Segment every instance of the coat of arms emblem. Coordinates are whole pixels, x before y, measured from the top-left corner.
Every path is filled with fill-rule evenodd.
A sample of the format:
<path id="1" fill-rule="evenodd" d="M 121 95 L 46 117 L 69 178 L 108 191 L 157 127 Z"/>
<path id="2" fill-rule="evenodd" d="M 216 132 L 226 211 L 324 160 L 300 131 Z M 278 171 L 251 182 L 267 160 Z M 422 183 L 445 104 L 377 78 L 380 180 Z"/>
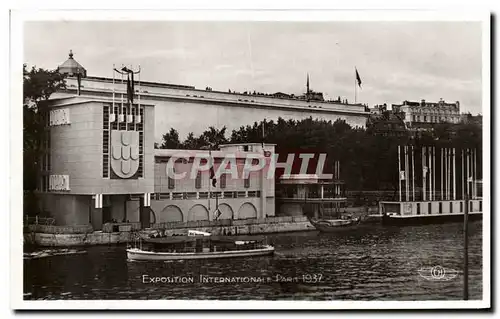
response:
<path id="1" fill-rule="evenodd" d="M 121 178 L 126 179 L 134 176 L 138 169 L 139 165 L 139 131 L 127 131 L 111 130 L 111 168 L 116 175 Z"/>

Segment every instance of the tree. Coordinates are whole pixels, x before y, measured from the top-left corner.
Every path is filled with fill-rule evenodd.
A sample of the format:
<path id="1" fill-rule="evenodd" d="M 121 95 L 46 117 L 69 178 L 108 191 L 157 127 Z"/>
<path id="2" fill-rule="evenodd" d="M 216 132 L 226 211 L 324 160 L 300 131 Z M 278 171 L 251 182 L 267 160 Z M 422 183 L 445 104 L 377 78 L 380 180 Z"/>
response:
<path id="1" fill-rule="evenodd" d="M 30 213 L 36 212 L 38 207 L 36 197 L 34 192 L 37 188 L 37 183 L 40 170 L 40 159 L 42 155 L 42 149 L 41 144 L 45 131 L 43 120 L 44 116 L 48 116 L 44 101 L 48 100 L 52 94 L 58 90 L 66 87 L 64 76 L 60 74 L 55 70 L 52 71 L 34 67 L 34 65 L 29 71 L 26 64 L 23 64 L 23 187 L 25 195 L 25 204 L 24 208 L 25 212 Z"/>
<path id="2" fill-rule="evenodd" d="M 171 128 L 169 132 L 163 135 L 162 139 L 162 143 L 160 147 L 162 149 L 178 149 L 182 148 L 182 144 L 179 139 L 179 135 L 178 131 L 173 128 Z"/>
<path id="3" fill-rule="evenodd" d="M 227 142 L 227 140 L 225 136 L 226 129 L 225 125 L 222 129 L 219 130 L 212 126 L 209 129 L 202 133 L 198 139 L 202 146 L 207 147 L 212 150 L 218 149 L 218 147 L 222 144 L 228 143 Z"/>
<path id="4" fill-rule="evenodd" d="M 354 128 L 341 119 L 334 121 L 316 120 L 310 117 L 302 120 L 286 120 L 280 117 L 277 121 L 255 122 L 251 125 L 242 126 L 238 129 L 232 131 L 231 137 L 228 142 L 224 137 L 225 129 L 219 130 L 211 127 L 197 138 L 191 132 L 183 143 L 183 147 L 191 149 L 198 149 L 208 147 L 213 149 L 226 142 L 235 143 L 262 143 L 262 127 L 264 123 L 264 143 L 276 143 L 276 153 L 285 155 L 280 161 L 286 160 L 286 156 L 289 152 L 326 153 L 327 159 L 323 172 L 332 173 L 333 161 L 340 161 L 341 171 L 341 178 L 346 182 L 346 189 L 353 191 L 374 190 L 388 190 L 396 192 L 398 183 L 397 159 L 398 145 L 414 145 L 416 153 L 421 146 L 430 146 L 463 147 L 476 148 L 479 155 L 481 151 L 482 128 L 480 124 L 452 124 L 438 128 L 437 132 L 429 131 L 423 131 L 413 137 L 407 131 L 400 117 L 387 114 L 378 117 L 375 122 L 369 122 L 366 129 L 362 128 Z M 373 126 L 378 123 L 383 124 L 382 131 L 389 134 L 381 134 Z"/>
<path id="5" fill-rule="evenodd" d="M 198 138 L 194 137 L 194 136 L 193 132 L 190 132 L 185 140 L 183 141 L 182 146 L 183 149 L 188 149 L 193 150 L 198 149 L 202 146 Z"/>

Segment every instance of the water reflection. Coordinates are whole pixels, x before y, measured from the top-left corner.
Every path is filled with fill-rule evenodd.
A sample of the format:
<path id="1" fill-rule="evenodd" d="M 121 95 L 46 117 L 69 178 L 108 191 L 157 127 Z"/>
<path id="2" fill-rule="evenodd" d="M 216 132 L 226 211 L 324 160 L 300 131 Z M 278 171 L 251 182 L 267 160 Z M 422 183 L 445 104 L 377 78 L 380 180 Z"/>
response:
<path id="1" fill-rule="evenodd" d="M 371 226 L 347 232 L 327 234 L 313 232 L 274 234 L 268 236 L 268 241 L 277 247 L 275 257 L 246 258 L 165 262 L 127 262 L 124 246 L 99 246 L 86 248 L 87 254 L 50 257 L 25 261 L 24 285 L 25 299 L 264 299 L 337 300 L 341 299 L 358 300 L 407 300 L 462 299 L 462 274 L 448 282 L 430 281 L 418 276 L 419 267 L 439 265 L 456 270 L 462 270 L 462 224 L 454 224 L 400 227 Z M 470 225 L 469 257 L 470 267 L 469 277 L 470 299 L 482 299 L 482 274 L 481 221 Z M 194 282 L 183 283 L 144 282 L 144 276 L 155 277 L 192 277 Z M 212 278 L 262 278 L 262 282 L 200 282 L 200 275 Z M 321 282 L 303 281 L 320 275 Z"/>

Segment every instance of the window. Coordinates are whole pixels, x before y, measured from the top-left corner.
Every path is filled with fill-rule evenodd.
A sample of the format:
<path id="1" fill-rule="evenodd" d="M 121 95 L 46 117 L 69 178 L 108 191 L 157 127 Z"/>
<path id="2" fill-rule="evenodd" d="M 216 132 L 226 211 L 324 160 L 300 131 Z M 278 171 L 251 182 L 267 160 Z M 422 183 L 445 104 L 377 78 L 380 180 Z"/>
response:
<path id="1" fill-rule="evenodd" d="M 463 210 L 463 202 L 460 202 L 460 211 L 462 214 Z"/>
<path id="2" fill-rule="evenodd" d="M 483 200 L 479 201 L 479 211 L 482 212 L 482 201 Z"/>
<path id="3" fill-rule="evenodd" d="M 420 215 L 421 211 L 420 210 L 420 203 L 417 203 L 417 215 Z"/>
<path id="4" fill-rule="evenodd" d="M 471 200 L 470 204 L 470 208 L 469 212 L 473 212 L 473 203 Z"/>
<path id="5" fill-rule="evenodd" d="M 442 202 L 439 202 L 439 214 L 442 214 Z"/>
<path id="6" fill-rule="evenodd" d="M 450 213 L 453 213 L 453 202 L 450 202 Z"/>
<path id="7" fill-rule="evenodd" d="M 226 188 L 226 175 L 228 174 L 222 174 L 220 177 L 220 188 L 222 189 Z"/>
<path id="8" fill-rule="evenodd" d="M 250 186 L 250 174 L 244 181 L 244 186 L 245 188 L 249 188 Z"/>
<path id="9" fill-rule="evenodd" d="M 197 174 L 195 181 L 195 187 L 196 189 L 200 189 L 201 187 L 201 180 L 202 182 L 201 178 L 202 176 L 201 171 L 198 171 Z"/>
<path id="10" fill-rule="evenodd" d="M 422 121 L 426 122 L 427 120 L 427 116 L 424 116 L 424 120 Z"/>
<path id="11" fill-rule="evenodd" d="M 431 203 L 428 203 L 428 214 L 432 214 L 432 207 Z"/>
<path id="12" fill-rule="evenodd" d="M 248 152 L 249 151 L 249 147 L 250 146 L 247 145 L 243 146 L 243 150 L 244 152 Z"/>
<path id="13" fill-rule="evenodd" d="M 174 189 L 175 187 L 175 178 L 174 180 L 173 175 L 175 172 L 175 168 L 171 167 L 173 168 L 169 168 L 168 185 L 168 189 Z"/>

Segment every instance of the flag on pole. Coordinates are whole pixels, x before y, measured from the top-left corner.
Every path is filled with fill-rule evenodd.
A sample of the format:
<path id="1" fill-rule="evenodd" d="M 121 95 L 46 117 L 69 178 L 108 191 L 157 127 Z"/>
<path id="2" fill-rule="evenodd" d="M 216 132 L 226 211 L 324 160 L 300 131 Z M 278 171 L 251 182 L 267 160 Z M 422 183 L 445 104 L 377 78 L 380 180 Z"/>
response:
<path id="1" fill-rule="evenodd" d="M 209 150 L 209 154 L 210 162 L 209 161 L 210 169 L 210 175 L 211 185 L 216 188 L 217 182 L 214 169 L 214 162 L 211 154 L 211 150 Z"/>
<path id="2" fill-rule="evenodd" d="M 307 72 L 307 84 L 306 82 L 307 90 L 308 95 L 310 91 L 309 86 L 309 75 Z"/>
<path id="3" fill-rule="evenodd" d="M 356 78 L 357 83 L 360 88 L 361 88 L 361 86 L 362 82 L 359 74 L 357 70 L 357 68 L 355 68 Z"/>
<path id="4" fill-rule="evenodd" d="M 405 175 L 405 171 L 403 170 L 401 171 L 400 172 L 400 180 L 405 180 L 406 179 Z"/>
<path id="5" fill-rule="evenodd" d="M 216 221 L 220 216 L 222 213 L 222 212 L 217 208 L 214 213 L 215 217 L 214 215 L 214 218 Z"/>
<path id="6" fill-rule="evenodd" d="M 214 169 L 212 165 L 210 168 L 210 175 L 211 183 L 213 187 L 216 187 L 217 183 L 217 178 L 216 180 Z"/>
<path id="7" fill-rule="evenodd" d="M 134 92 L 134 72 L 126 67 L 125 65 L 121 70 L 127 73 L 127 98 L 130 103 L 133 104 Z"/>

